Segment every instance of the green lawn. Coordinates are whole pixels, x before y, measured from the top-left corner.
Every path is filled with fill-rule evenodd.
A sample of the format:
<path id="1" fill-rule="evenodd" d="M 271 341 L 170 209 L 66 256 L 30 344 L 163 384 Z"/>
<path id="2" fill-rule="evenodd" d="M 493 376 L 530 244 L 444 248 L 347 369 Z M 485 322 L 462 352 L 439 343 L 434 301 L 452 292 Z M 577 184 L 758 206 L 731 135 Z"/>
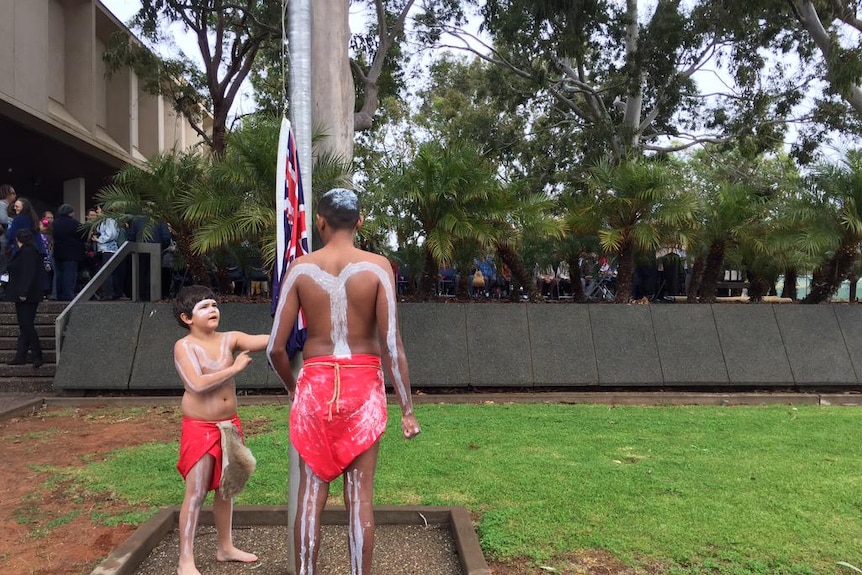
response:
<path id="1" fill-rule="evenodd" d="M 410 443 L 401 439 L 398 408 L 391 409 L 390 427 L 382 443 L 376 486 L 377 504 L 461 505 L 473 512 L 485 556 L 501 560 L 525 556 L 546 566 L 564 566 L 567 553 L 582 549 L 603 550 L 632 565 L 660 562 L 671 574 L 763 574 L 852 573 L 836 562 L 862 565 L 862 459 L 859 409 L 843 407 L 622 407 L 579 405 L 420 405 L 416 409 L 424 433 Z M 108 461 L 87 467 L 80 479 L 89 489 L 109 490 L 131 502 L 155 506 L 181 503 L 183 485 L 175 469 L 177 444 L 161 444 L 117 451 Z M 246 407 L 239 412 L 244 421 L 259 420 L 266 430 L 247 438 L 259 466 L 237 504 L 285 504 L 287 465 L 286 409 L 273 407 Z M 331 493 L 340 501 L 340 483 L 335 483 Z"/>

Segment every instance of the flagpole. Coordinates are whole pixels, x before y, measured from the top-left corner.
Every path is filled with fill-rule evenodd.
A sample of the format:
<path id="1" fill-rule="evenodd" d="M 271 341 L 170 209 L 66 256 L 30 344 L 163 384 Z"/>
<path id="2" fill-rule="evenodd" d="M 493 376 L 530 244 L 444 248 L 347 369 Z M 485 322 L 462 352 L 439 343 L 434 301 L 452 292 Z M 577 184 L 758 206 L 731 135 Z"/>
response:
<path id="1" fill-rule="evenodd" d="M 309 251 L 311 251 L 311 216 L 313 200 L 312 187 L 312 162 L 311 143 L 312 139 L 311 64 L 311 30 L 312 0 L 287 0 L 289 5 L 288 16 L 288 44 L 290 48 L 289 87 L 290 117 L 293 127 L 299 163 L 303 168 L 300 175 L 302 188 L 305 192 L 306 208 L 305 212 Z M 289 439 L 290 433 L 288 429 L 289 460 L 288 511 L 288 572 L 295 575 L 294 525 L 297 512 L 299 473 L 299 456 Z M 292 364 L 295 376 L 302 363 L 302 353 L 298 352 L 294 357 Z"/>

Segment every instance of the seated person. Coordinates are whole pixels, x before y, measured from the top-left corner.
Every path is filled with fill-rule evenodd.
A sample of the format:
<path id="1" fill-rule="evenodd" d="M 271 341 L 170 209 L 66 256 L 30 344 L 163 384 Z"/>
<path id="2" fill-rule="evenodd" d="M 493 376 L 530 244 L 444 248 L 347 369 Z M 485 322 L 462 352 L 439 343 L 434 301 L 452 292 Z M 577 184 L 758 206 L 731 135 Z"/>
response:
<path id="1" fill-rule="evenodd" d="M 451 266 L 440 266 L 438 274 L 438 295 L 457 295 L 460 283 L 460 274 L 458 274 L 456 268 L 450 265 Z"/>
<path id="2" fill-rule="evenodd" d="M 555 278 L 558 291 L 558 296 L 568 295 L 572 295 L 572 284 L 570 274 L 569 264 L 565 260 L 561 260 L 556 269 L 556 273 Z"/>
<path id="3" fill-rule="evenodd" d="M 537 288 L 542 296 L 545 297 L 550 298 L 554 291 L 556 273 L 554 267 L 549 264 L 540 270 L 537 263 L 534 268 L 534 272 Z"/>
<path id="4" fill-rule="evenodd" d="M 485 281 L 484 288 L 485 286 L 484 295 L 488 296 L 496 281 L 496 266 L 492 255 L 488 254 L 484 259 L 480 260 L 478 259 L 474 261 L 477 269 L 481 271 Z"/>

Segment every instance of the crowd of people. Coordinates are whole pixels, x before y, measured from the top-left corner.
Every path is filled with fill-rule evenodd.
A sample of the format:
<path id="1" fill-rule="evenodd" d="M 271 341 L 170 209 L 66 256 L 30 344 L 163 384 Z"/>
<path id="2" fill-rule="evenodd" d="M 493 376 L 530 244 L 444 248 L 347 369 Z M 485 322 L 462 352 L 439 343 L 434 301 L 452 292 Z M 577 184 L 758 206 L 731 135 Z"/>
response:
<path id="1" fill-rule="evenodd" d="M 47 210 L 39 214 L 27 198 L 18 196 L 12 186 L 4 185 L 0 187 L 0 228 L 2 232 L 0 236 L 0 274 L 5 273 L 19 250 L 15 241 L 19 230 L 27 230 L 32 234 L 37 251 L 42 256 L 39 280 L 43 299 L 62 301 L 71 301 L 82 287 L 111 257 L 126 238 L 126 228 L 112 218 L 102 217 L 98 224 L 91 225 L 102 213 L 101 206 L 89 209 L 83 224 L 79 219 L 72 205 L 64 203 L 55 211 Z M 126 269 L 121 265 L 102 286 L 97 299 L 114 300 L 126 297 Z"/>
<path id="2" fill-rule="evenodd" d="M 481 299 L 508 298 L 512 295 L 512 273 L 505 263 L 498 263 L 492 254 L 488 254 L 483 258 L 474 258 L 464 278 L 456 265 L 440 266 L 438 272 L 437 296 L 456 296 L 461 288 L 462 281 L 466 281 L 468 297 Z M 547 300 L 570 299 L 574 294 L 573 277 L 568 262 L 559 255 L 555 259 L 557 264 L 534 264 L 532 271 L 532 281 L 537 291 Z M 616 269 L 608 258 L 594 253 L 581 252 L 578 261 L 578 271 L 582 290 L 587 299 L 600 299 L 600 287 L 611 291 L 616 274 Z M 406 278 L 402 278 L 405 284 L 409 283 Z"/>
<path id="3" fill-rule="evenodd" d="M 0 298 L 8 299 L 8 286 L 12 275 L 7 268 L 18 251 L 16 236 L 23 228 L 31 232 L 34 244 L 42 259 L 39 280 L 42 300 L 71 301 L 87 283 L 113 256 L 125 241 L 134 241 L 159 243 L 161 251 L 162 283 L 160 297 L 164 299 L 171 297 L 185 284 L 191 283 L 174 269 L 176 245 L 170 226 L 162 222 L 148 225 L 148 218 L 141 216 L 126 222 L 105 216 L 100 205 L 89 208 L 82 222 L 72 205 L 64 203 L 55 211 L 47 210 L 39 214 L 27 198 L 19 196 L 11 185 L 0 185 Z M 122 261 L 102 284 L 93 299 L 104 301 L 129 299 L 132 294 L 129 261 Z M 150 300 L 150 267 L 148 254 L 140 254 L 140 299 Z"/>

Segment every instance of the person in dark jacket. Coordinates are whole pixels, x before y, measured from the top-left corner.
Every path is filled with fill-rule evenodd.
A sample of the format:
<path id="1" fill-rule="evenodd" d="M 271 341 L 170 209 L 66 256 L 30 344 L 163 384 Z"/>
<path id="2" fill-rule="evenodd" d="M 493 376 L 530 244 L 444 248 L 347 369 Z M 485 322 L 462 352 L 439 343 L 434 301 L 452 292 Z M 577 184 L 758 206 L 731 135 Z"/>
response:
<path id="1" fill-rule="evenodd" d="M 39 230 L 39 218 L 37 213 L 30 202 L 26 198 L 18 197 L 13 205 L 13 210 L 15 214 L 10 223 L 6 232 L 8 245 L 12 255 L 17 251 L 16 236 L 18 231 L 22 229 L 29 229 L 35 236 Z"/>
<path id="2" fill-rule="evenodd" d="M 10 277 L 6 292 L 7 299 L 14 302 L 19 330 L 16 355 L 9 365 L 20 365 L 26 362 L 28 349 L 32 352 L 32 360 L 34 368 L 40 367 L 43 363 L 42 351 L 35 325 L 35 319 L 38 306 L 43 296 L 43 280 L 42 276 L 45 272 L 43 257 L 39 252 L 34 242 L 34 236 L 31 230 L 25 228 L 18 231 L 15 240 L 18 250 L 8 263 L 7 270 Z"/>
<path id="3" fill-rule="evenodd" d="M 74 208 L 68 204 L 64 204 L 59 207 L 58 212 L 53 224 L 54 251 L 55 269 L 57 289 L 57 300 L 66 301 L 73 299 L 77 282 L 79 262 L 84 258 L 84 247 L 86 235 L 86 231 L 75 217 Z"/>

